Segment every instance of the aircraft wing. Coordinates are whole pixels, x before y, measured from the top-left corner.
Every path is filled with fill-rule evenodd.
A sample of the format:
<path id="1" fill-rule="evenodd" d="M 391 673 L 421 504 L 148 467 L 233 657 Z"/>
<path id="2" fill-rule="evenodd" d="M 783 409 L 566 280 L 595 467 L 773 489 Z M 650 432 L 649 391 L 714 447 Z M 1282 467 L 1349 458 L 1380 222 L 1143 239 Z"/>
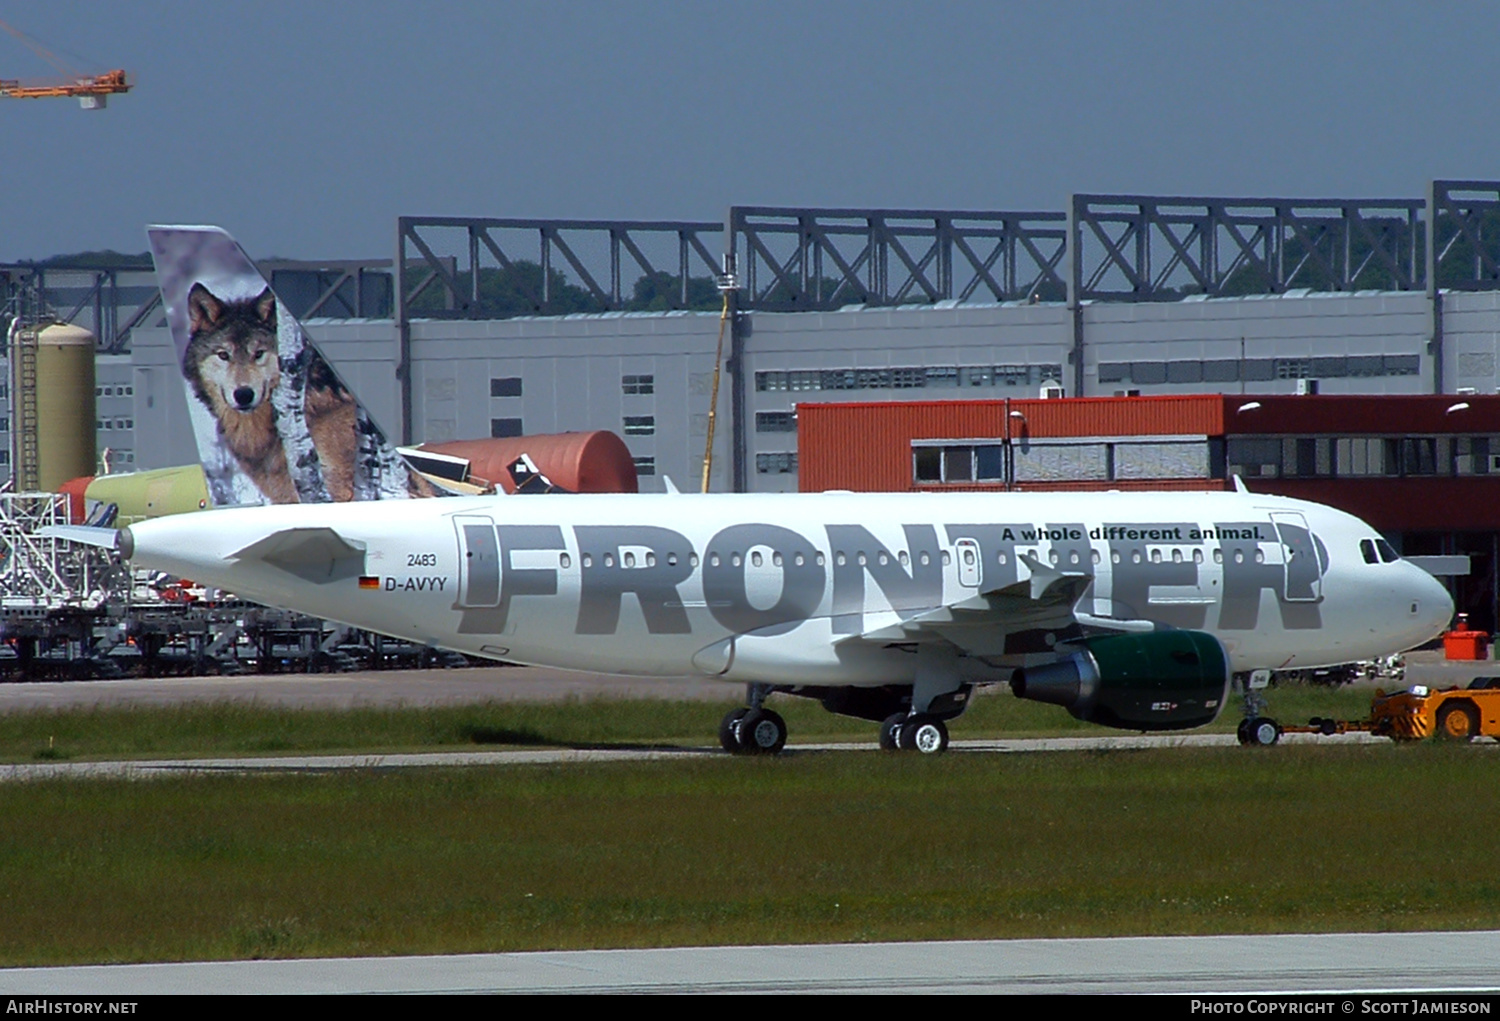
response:
<path id="1" fill-rule="evenodd" d="M 1029 578 L 915 615 L 900 622 L 861 634 L 855 640 L 878 642 L 946 642 L 969 656 L 984 658 L 1022 657 L 1038 654 L 1053 655 L 1053 645 L 1083 637 L 1085 621 L 1093 631 L 1100 623 L 1097 618 L 1077 613 L 1077 604 L 1094 579 L 1089 573 L 1059 571 L 1026 554 L 1020 559 L 1032 570 Z"/>

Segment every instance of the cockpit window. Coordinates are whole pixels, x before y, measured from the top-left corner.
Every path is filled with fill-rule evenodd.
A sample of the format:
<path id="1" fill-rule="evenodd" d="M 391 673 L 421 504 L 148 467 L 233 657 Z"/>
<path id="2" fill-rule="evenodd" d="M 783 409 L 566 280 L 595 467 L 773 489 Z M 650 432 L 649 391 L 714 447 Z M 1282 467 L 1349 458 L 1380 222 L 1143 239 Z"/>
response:
<path id="1" fill-rule="evenodd" d="M 1366 564 L 1377 564 L 1379 560 L 1374 540 L 1366 538 L 1361 540 L 1359 544 L 1363 559 Z"/>
<path id="2" fill-rule="evenodd" d="M 1376 539 L 1375 542 L 1380 555 L 1381 562 L 1390 563 L 1399 559 L 1398 555 L 1391 545 L 1385 539 Z"/>

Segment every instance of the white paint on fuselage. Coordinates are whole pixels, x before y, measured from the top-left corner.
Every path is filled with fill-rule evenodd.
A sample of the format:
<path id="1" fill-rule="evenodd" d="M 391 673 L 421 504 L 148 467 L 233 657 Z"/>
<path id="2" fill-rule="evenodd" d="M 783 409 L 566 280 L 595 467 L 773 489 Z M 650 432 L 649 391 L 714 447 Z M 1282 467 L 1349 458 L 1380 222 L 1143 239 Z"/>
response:
<path id="1" fill-rule="evenodd" d="M 1029 552 L 1044 564 L 1061 548 L 1057 570 L 1092 573 L 1095 583 L 1079 609 L 1169 622 L 1182 608 L 1202 607 L 1206 630 L 1218 635 L 1230 653 L 1233 670 L 1327 665 L 1392 654 L 1433 638 L 1448 622 L 1453 608 L 1446 592 L 1431 576 L 1407 562 L 1365 564 L 1358 541 L 1378 534 L 1358 518 L 1321 505 L 1265 495 L 1232 493 L 1093 493 L 1089 494 L 912 494 L 586 495 L 464 498 L 226 509 L 154 520 L 133 526 L 134 562 L 268 603 L 440 647 L 538 665 L 639 675 L 715 674 L 727 662 L 726 680 L 816 684 L 910 683 L 916 657 L 837 633 L 831 616 L 834 560 L 827 525 L 862 525 L 896 560 L 909 553 L 903 525 L 932 526 L 945 557 L 939 606 L 973 597 L 975 589 L 964 584 L 946 525 L 979 522 L 1081 523 L 1091 535 L 1077 565 L 1068 558 L 1085 544 L 1023 539 L 1007 555 Z M 638 599 L 628 592 L 619 599 L 618 627 L 612 634 L 578 634 L 582 571 L 578 527 L 668 528 L 685 538 L 698 558 L 723 529 L 750 522 L 782 527 L 800 534 L 825 560 L 825 586 L 814 614 L 773 637 L 739 636 L 719 621 L 704 592 L 702 562 L 675 588 L 689 631 L 651 633 Z M 1151 586 L 1145 607 L 1122 605 L 1105 525 L 1195 522 L 1207 530 L 1222 522 L 1260 522 L 1266 529 L 1256 547 L 1265 565 L 1284 564 L 1288 549 L 1277 539 L 1271 514 L 1300 515 L 1326 552 L 1313 598 L 1298 606 L 1269 588 L 1259 590 L 1253 628 L 1220 627 L 1227 567 L 1215 562 L 1218 539 L 1152 541 L 1143 545 L 1144 558 L 1179 556 L 1196 568 L 1195 583 Z M 508 603 L 505 624 L 490 634 L 459 633 L 462 550 L 454 516 L 512 525 L 559 526 L 563 549 L 500 551 L 515 570 L 555 570 L 556 594 L 500 594 Z M 279 530 L 329 527 L 366 554 L 360 573 L 380 579 L 378 589 L 360 589 L 352 576 L 318 585 L 261 561 L 231 559 L 234 553 Z M 759 567 L 744 549 L 746 601 L 757 610 L 774 604 L 781 582 L 774 549 L 762 545 Z M 867 572 L 861 631 L 870 631 L 902 619 Z M 613 553 L 616 571 L 642 567 L 650 548 L 634 543 Z M 1283 613 L 1315 613 L 1318 626 L 1285 627 Z M 734 650 L 717 655 L 694 656 L 732 637 Z"/>

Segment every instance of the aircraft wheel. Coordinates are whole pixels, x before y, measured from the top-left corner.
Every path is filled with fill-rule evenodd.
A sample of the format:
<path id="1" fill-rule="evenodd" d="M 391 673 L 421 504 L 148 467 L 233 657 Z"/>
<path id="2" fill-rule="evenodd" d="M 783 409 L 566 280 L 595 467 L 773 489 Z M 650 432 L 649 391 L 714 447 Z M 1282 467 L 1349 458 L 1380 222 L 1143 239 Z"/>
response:
<path id="1" fill-rule="evenodd" d="M 735 729 L 740 750 L 750 754 L 777 754 L 784 748 L 788 732 L 784 720 L 774 711 L 762 708 L 749 710 L 739 721 Z"/>
<path id="2" fill-rule="evenodd" d="M 1439 740 L 1469 741 L 1479 734 L 1480 726 L 1477 712 L 1472 705 L 1462 704 L 1446 704 L 1440 710 L 1436 719 L 1435 735 Z"/>
<path id="3" fill-rule="evenodd" d="M 746 707 L 741 707 L 732 710 L 723 717 L 719 726 L 718 734 L 721 746 L 725 751 L 734 754 L 741 751 L 737 733 L 738 724 L 744 716 L 751 711 Z"/>
<path id="4" fill-rule="evenodd" d="M 901 731 L 909 718 L 906 713 L 896 713 L 886 719 L 881 725 L 879 736 L 880 748 L 885 751 L 896 751 L 901 749 Z"/>
<path id="5" fill-rule="evenodd" d="M 1249 744 L 1265 747 L 1274 746 L 1279 740 L 1283 731 L 1274 719 L 1258 717 L 1247 721 L 1246 731 L 1249 736 Z"/>
<path id="6" fill-rule="evenodd" d="M 901 727 L 900 742 L 902 748 L 915 750 L 925 754 L 939 754 L 946 750 L 950 741 L 945 724 L 940 720 L 930 716 L 918 715 L 907 722 Z"/>
<path id="7" fill-rule="evenodd" d="M 1252 743 L 1252 739 L 1249 732 L 1250 725 L 1252 721 L 1248 717 L 1241 720 L 1237 728 L 1237 738 L 1240 745 L 1248 745 Z"/>

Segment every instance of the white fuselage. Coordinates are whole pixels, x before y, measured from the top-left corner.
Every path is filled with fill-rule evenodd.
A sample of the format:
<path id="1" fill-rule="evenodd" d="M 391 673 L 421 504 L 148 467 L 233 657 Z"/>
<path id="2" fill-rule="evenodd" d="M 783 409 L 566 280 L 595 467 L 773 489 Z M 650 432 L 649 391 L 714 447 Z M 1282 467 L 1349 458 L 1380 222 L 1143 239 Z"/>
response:
<path id="1" fill-rule="evenodd" d="M 1030 578 L 1028 560 L 1093 579 L 1076 608 L 1083 623 L 1164 626 L 1209 631 L 1223 642 L 1235 671 L 1329 665 L 1395 653 L 1434 637 L 1451 619 L 1452 601 L 1433 577 L 1405 561 L 1368 563 L 1359 543 L 1378 534 L 1358 518 L 1318 504 L 1253 493 L 573 495 L 466 498 L 228 509 L 158 519 L 132 526 L 133 561 L 249 598 L 439 647 L 529 664 L 637 675 L 704 675 L 777 684 L 868 685 L 911 682 L 915 658 L 865 635 Z M 278 556 L 236 555 L 280 532 L 304 536 L 325 528 L 362 556 L 331 557 L 315 542 Z"/>

